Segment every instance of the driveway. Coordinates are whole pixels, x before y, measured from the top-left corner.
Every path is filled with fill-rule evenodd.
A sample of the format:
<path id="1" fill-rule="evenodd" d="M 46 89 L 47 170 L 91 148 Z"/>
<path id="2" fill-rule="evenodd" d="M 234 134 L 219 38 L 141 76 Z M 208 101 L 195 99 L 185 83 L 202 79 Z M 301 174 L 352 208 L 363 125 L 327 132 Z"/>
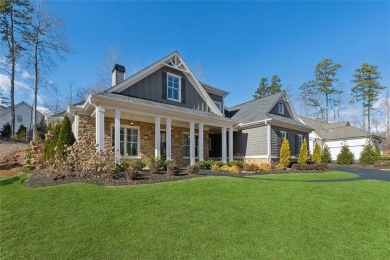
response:
<path id="1" fill-rule="evenodd" d="M 352 179 L 348 179 L 351 180 L 379 180 L 386 181 L 390 182 L 390 171 L 375 169 L 369 169 L 359 168 L 351 166 L 341 166 L 333 165 L 329 168 L 330 170 L 339 171 L 353 173 L 359 176 L 358 178 Z"/>

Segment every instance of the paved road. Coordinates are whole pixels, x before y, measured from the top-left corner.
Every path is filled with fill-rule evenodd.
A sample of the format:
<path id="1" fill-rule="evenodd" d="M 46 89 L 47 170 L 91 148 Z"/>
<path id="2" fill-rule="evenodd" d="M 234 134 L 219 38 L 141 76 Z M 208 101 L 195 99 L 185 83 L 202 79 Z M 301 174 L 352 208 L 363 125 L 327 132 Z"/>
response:
<path id="1" fill-rule="evenodd" d="M 351 179 L 349 180 L 379 180 L 386 181 L 390 182 L 390 171 L 386 171 L 377 169 L 368 169 L 351 167 L 341 166 L 331 166 L 330 168 L 331 170 L 348 172 L 356 174 L 360 177 L 359 178 Z"/>

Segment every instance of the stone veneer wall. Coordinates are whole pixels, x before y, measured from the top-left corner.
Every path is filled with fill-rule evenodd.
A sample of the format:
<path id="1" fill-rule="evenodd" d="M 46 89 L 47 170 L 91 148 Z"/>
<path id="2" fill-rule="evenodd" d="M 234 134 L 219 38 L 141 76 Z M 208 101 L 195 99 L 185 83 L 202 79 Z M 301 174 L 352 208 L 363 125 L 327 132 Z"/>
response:
<path id="1" fill-rule="evenodd" d="M 140 136 L 140 148 L 141 158 L 149 157 L 154 156 L 154 124 L 142 122 L 134 121 L 132 126 L 138 126 L 140 130 L 139 132 Z M 172 157 L 181 167 L 189 165 L 190 159 L 183 159 L 182 147 L 183 133 L 189 133 L 189 128 L 177 127 L 173 126 L 171 132 L 172 136 L 171 139 L 172 153 Z M 79 116 L 79 137 L 86 135 L 93 135 L 95 138 L 95 119 L 88 116 Z M 111 147 L 112 143 L 111 136 L 111 126 L 114 125 L 114 118 L 105 117 L 105 138 L 104 136 L 105 143 L 105 147 Z M 209 152 L 208 131 L 204 130 L 204 159 L 208 160 L 209 156 Z M 121 119 L 121 125 L 130 125 L 130 120 Z M 161 124 L 160 126 L 161 130 L 165 130 L 165 125 Z M 195 129 L 195 133 L 197 133 L 198 129 Z"/>

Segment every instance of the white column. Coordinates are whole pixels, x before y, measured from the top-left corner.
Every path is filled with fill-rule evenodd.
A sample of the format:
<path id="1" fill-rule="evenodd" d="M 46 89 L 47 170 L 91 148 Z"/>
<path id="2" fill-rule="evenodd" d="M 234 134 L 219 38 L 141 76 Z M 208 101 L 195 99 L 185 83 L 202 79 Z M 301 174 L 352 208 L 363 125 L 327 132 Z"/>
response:
<path id="1" fill-rule="evenodd" d="M 195 163 L 195 124 L 194 122 L 190 122 L 190 165 L 194 165 Z"/>
<path id="2" fill-rule="evenodd" d="M 271 151 L 271 125 L 267 125 L 267 162 L 270 163 Z"/>
<path id="3" fill-rule="evenodd" d="M 75 116 L 74 127 L 74 136 L 76 141 L 78 140 L 79 132 L 79 115 L 76 114 Z"/>
<path id="4" fill-rule="evenodd" d="M 203 123 L 199 123 L 198 132 L 199 130 L 198 141 L 198 149 L 199 161 L 203 161 L 204 159 L 204 125 Z"/>
<path id="5" fill-rule="evenodd" d="M 161 156 L 161 151 L 160 146 L 161 142 L 160 135 L 160 121 L 161 121 L 160 117 L 156 117 L 155 120 L 155 156 L 156 158 L 160 158 Z"/>
<path id="6" fill-rule="evenodd" d="M 121 156 L 120 151 L 120 121 L 121 111 L 119 110 L 115 110 L 115 118 L 114 127 L 115 137 L 114 144 L 115 158 L 115 162 L 119 164 Z"/>
<path id="7" fill-rule="evenodd" d="M 227 161 L 227 153 L 226 136 L 226 127 L 223 127 L 222 130 L 222 161 L 226 163 Z"/>
<path id="8" fill-rule="evenodd" d="M 95 125 L 96 123 L 96 144 L 98 144 L 97 149 L 99 151 L 103 151 L 104 149 L 104 115 L 105 109 L 99 106 L 97 108 L 96 106 L 95 121 L 96 119 Z"/>
<path id="9" fill-rule="evenodd" d="M 233 128 L 231 128 L 233 127 L 229 128 L 229 161 L 233 161 L 234 160 L 233 153 Z"/>
<path id="10" fill-rule="evenodd" d="M 167 118 L 166 121 L 166 154 L 167 160 L 171 160 L 172 159 L 171 152 L 171 121 L 173 121 L 169 118 Z"/>

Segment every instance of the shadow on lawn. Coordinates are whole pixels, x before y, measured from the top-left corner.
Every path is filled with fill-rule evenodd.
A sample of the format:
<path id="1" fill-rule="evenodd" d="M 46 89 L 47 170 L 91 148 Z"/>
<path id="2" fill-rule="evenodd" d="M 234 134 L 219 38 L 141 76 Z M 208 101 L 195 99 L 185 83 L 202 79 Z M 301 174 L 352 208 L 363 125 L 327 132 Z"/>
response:
<path id="1" fill-rule="evenodd" d="M 3 186 L 12 184 L 23 179 L 22 176 L 15 176 L 15 177 L 7 179 L 1 180 L 0 181 L 0 186 Z"/>

